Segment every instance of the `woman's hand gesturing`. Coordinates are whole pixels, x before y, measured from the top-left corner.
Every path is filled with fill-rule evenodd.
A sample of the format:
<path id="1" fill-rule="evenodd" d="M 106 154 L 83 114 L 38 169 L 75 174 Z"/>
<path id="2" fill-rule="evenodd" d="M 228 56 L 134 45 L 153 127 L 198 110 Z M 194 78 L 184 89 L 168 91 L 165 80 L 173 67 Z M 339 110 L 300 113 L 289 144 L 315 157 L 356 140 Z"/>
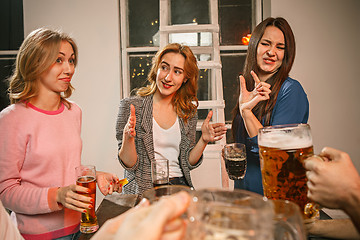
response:
<path id="1" fill-rule="evenodd" d="M 136 132 L 135 129 L 136 121 L 135 108 L 131 103 L 130 108 L 130 115 L 128 119 L 128 121 L 124 128 L 124 137 L 128 137 L 132 138 L 136 136 Z"/>
<path id="2" fill-rule="evenodd" d="M 224 123 L 216 123 L 210 124 L 210 121 L 213 114 L 213 111 L 210 111 L 207 116 L 207 117 L 204 121 L 201 128 L 202 132 L 202 139 L 206 144 L 210 142 L 222 140 L 224 134 L 226 134 L 227 129 Z"/>
<path id="3" fill-rule="evenodd" d="M 255 72 L 251 71 L 251 74 L 254 80 L 255 84 L 255 88 L 251 92 L 247 91 L 245 79 L 242 75 L 238 78 L 240 78 L 240 83 L 241 89 L 240 87 L 239 105 L 239 109 L 241 114 L 245 111 L 250 111 L 261 101 L 268 100 L 270 97 L 271 90 L 270 89 L 271 85 L 265 82 L 261 82 Z"/>

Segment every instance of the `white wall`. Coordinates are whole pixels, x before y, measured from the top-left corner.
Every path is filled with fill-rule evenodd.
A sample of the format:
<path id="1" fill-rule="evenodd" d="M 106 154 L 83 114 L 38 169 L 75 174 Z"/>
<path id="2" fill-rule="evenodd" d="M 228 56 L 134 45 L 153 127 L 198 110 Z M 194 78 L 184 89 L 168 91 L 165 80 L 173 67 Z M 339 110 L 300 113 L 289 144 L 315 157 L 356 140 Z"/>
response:
<path id="1" fill-rule="evenodd" d="M 360 1 L 355 0 L 271 0 L 271 12 L 274 17 L 281 16 L 287 19 L 293 30 L 296 39 L 297 49 L 294 65 L 290 75 L 300 81 L 307 92 L 310 104 L 310 115 L 309 122 L 312 128 L 315 151 L 319 152 L 325 145 L 340 149 L 349 153 L 358 169 L 360 171 L 360 113 L 358 84 L 360 80 L 358 73 L 359 69 L 360 43 Z"/>
<path id="2" fill-rule="evenodd" d="M 72 81 L 73 85 L 76 89 L 71 99 L 80 105 L 83 111 L 82 138 L 83 142 L 82 163 L 87 164 L 94 164 L 100 170 L 116 173 L 119 177 L 123 177 L 123 171 L 117 159 L 117 142 L 115 136 L 115 124 L 120 96 L 120 53 L 118 4 L 117 0 L 100 1 L 96 0 L 64 0 L 60 1 L 50 0 L 24 0 L 24 20 L 25 35 L 39 27 L 59 28 L 73 36 L 79 47 L 79 63 Z"/>
<path id="3" fill-rule="evenodd" d="M 358 124 L 360 120 L 360 108 L 357 104 L 357 83 L 360 79 L 354 74 L 358 66 L 360 34 L 359 28 L 360 18 L 357 12 L 360 7 L 360 0 L 271 0 L 271 10 L 272 16 L 283 16 L 288 20 L 293 29 L 297 43 L 297 54 L 291 76 L 300 81 L 308 95 L 310 103 L 310 121 L 314 137 L 315 150 L 320 151 L 323 146 L 331 146 L 348 151 L 360 170 L 360 136 Z M 24 11 L 25 31 L 26 35 L 32 30 L 42 26 L 60 28 L 74 37 L 79 47 L 79 63 L 73 81 L 76 90 L 71 98 L 81 106 L 83 111 L 83 127 L 82 131 L 83 145 L 83 163 L 95 164 L 99 170 L 110 171 L 122 176 L 123 171 L 117 160 L 117 143 L 115 137 L 115 125 L 118 103 L 120 99 L 120 54 L 118 0 L 108 0 L 104 1 L 94 0 L 64 0 L 60 1 L 50 0 L 24 0 Z M 219 179 L 219 163 L 215 160 L 209 164 L 202 166 L 195 171 L 193 179 L 196 187 L 213 186 L 214 179 Z"/>

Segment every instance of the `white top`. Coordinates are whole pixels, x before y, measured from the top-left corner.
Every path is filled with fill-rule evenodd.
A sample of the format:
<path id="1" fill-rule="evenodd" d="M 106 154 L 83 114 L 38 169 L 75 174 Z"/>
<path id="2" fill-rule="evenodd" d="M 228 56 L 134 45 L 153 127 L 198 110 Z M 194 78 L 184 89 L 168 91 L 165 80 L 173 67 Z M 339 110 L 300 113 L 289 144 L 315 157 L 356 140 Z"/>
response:
<path id="1" fill-rule="evenodd" d="M 169 177 L 179 177 L 183 176 L 183 174 L 180 167 L 178 158 L 180 151 L 179 147 L 181 139 L 181 135 L 179 122 L 177 117 L 175 122 L 173 126 L 168 129 L 164 129 L 160 127 L 153 117 L 153 131 L 154 147 L 155 159 L 169 159 Z"/>

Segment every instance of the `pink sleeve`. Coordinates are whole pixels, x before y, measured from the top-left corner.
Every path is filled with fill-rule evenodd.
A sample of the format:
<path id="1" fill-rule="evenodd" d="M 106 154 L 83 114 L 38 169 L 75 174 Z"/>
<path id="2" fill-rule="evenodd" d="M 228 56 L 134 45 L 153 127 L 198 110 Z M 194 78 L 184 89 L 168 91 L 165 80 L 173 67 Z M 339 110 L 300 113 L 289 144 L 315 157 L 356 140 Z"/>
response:
<path id="1" fill-rule="evenodd" d="M 51 212 L 48 202 L 48 187 L 40 188 L 42 187 L 35 187 L 24 184 L 22 184 L 22 180 L 20 174 L 20 170 L 23 164 L 27 147 L 28 136 L 20 130 L 21 126 L 17 122 L 16 116 L 8 116 L 11 114 L 0 115 L 0 191 L 0 198 L 4 205 L 6 207 L 17 213 L 30 214 L 39 214 Z"/>

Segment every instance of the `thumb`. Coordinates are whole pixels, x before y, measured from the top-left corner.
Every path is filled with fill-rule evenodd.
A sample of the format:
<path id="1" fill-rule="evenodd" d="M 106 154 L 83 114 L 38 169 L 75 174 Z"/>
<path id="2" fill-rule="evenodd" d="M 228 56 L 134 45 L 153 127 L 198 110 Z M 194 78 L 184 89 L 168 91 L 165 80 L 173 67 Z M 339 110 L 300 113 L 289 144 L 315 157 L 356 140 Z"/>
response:
<path id="1" fill-rule="evenodd" d="M 210 122 L 211 119 L 213 115 L 213 111 L 209 111 L 209 112 L 204 122 Z"/>
<path id="2" fill-rule="evenodd" d="M 241 75 L 239 76 L 240 84 L 240 91 L 243 92 L 247 91 L 245 77 L 244 79 L 243 75 Z"/>
<path id="3" fill-rule="evenodd" d="M 135 116 L 135 108 L 131 103 L 130 108 L 130 114 L 131 116 Z"/>

